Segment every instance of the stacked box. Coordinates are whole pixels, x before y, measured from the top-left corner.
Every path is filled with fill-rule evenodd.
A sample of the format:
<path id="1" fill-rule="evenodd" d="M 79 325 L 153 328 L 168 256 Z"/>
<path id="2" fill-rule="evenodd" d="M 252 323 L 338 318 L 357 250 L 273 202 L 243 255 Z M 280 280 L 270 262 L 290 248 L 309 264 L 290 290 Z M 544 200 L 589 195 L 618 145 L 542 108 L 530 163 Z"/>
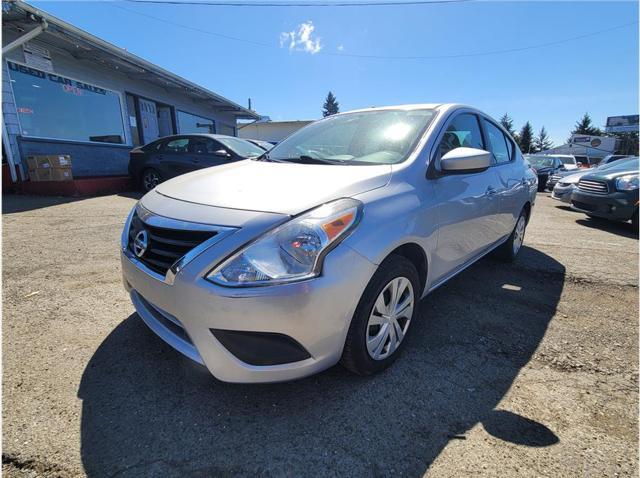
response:
<path id="1" fill-rule="evenodd" d="M 71 168 L 71 159 L 69 155 L 40 155 L 36 156 L 28 156 L 27 161 L 29 176 L 31 181 L 68 181 L 73 179 Z"/>

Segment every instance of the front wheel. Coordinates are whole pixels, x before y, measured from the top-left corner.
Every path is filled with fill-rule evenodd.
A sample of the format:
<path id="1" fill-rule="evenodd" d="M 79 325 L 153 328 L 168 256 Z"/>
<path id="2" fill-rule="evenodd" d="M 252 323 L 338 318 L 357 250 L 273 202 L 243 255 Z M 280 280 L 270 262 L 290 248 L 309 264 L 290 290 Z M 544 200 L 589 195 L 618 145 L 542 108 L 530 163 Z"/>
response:
<path id="1" fill-rule="evenodd" d="M 527 223 L 527 211 L 523 208 L 513 230 L 507 241 L 497 248 L 496 253 L 499 258 L 505 261 L 510 262 L 514 261 L 522 246 L 525 234 Z"/>
<path id="2" fill-rule="evenodd" d="M 384 370 L 396 359 L 405 341 L 411 323 L 416 317 L 420 287 L 419 277 L 415 266 L 403 256 L 391 255 L 380 266 L 372 278 L 364 292 L 357 307 L 348 332 L 341 360 L 344 367 L 358 375 L 370 375 Z"/>

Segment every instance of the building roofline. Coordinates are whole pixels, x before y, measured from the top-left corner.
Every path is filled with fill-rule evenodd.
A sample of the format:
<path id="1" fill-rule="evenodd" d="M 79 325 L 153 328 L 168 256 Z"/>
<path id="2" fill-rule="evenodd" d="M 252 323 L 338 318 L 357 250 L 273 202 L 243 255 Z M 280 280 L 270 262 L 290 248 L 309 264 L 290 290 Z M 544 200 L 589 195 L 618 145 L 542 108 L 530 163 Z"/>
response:
<path id="1" fill-rule="evenodd" d="M 110 54 L 135 66 L 160 76 L 166 77 L 185 88 L 197 91 L 221 103 L 225 103 L 233 108 L 233 112 L 240 118 L 255 119 L 261 118 L 259 114 L 205 88 L 123 49 L 113 44 L 99 38 L 40 9 L 20 0 L 9 0 L 8 3 L 28 13 L 45 20 L 49 25 L 68 32 L 72 36 L 76 37 Z"/>

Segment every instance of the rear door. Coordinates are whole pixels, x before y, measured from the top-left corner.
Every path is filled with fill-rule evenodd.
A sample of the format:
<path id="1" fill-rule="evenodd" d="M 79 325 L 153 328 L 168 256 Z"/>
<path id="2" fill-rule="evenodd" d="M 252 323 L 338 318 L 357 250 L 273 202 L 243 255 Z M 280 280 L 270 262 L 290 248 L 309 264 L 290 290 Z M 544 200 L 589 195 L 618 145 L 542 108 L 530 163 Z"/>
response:
<path id="1" fill-rule="evenodd" d="M 196 168 L 193 163 L 189 151 L 189 137 L 177 137 L 168 140 L 161 146 L 157 154 L 163 178 L 166 179 L 190 172 Z"/>
<path id="2" fill-rule="evenodd" d="M 498 187 L 499 183 L 495 168 L 491 167 L 481 172 L 447 173 L 439 172 L 433 184 L 437 200 L 437 213 L 439 229 L 436 254 L 433 260 L 434 279 L 440 279 L 462 266 L 485 250 L 498 240 L 503 230 L 498 217 L 499 207 Z M 468 147 L 487 150 L 478 115 L 472 112 L 462 112 L 450 119 L 441 136 L 435 159 L 435 167 L 438 171 L 440 158 L 449 151 L 458 147 Z"/>
<path id="3" fill-rule="evenodd" d="M 502 236 L 510 234 L 514 227 L 523 204 L 523 199 L 527 185 L 523 163 L 516 161 L 515 146 L 512 141 L 497 124 L 487 118 L 483 117 L 482 121 L 488 150 L 492 153 L 494 165 L 498 180 L 496 188 L 499 201 L 497 219 Z"/>

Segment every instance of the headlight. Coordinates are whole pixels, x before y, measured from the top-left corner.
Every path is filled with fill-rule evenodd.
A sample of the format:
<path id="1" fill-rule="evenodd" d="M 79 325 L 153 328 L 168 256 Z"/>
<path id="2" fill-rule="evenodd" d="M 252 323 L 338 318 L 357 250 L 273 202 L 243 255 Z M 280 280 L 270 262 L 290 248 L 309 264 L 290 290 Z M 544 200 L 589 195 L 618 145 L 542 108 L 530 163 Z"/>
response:
<path id="1" fill-rule="evenodd" d="M 639 188 L 639 174 L 629 174 L 616 179 L 616 189 L 622 191 L 628 191 L 635 190 Z"/>
<path id="2" fill-rule="evenodd" d="M 320 274 L 323 257 L 356 227 L 362 215 L 362 202 L 352 199 L 339 199 L 316 208 L 266 233 L 232 256 L 208 274 L 207 279 L 220 285 L 236 287 L 277 284 L 308 279 Z"/>

